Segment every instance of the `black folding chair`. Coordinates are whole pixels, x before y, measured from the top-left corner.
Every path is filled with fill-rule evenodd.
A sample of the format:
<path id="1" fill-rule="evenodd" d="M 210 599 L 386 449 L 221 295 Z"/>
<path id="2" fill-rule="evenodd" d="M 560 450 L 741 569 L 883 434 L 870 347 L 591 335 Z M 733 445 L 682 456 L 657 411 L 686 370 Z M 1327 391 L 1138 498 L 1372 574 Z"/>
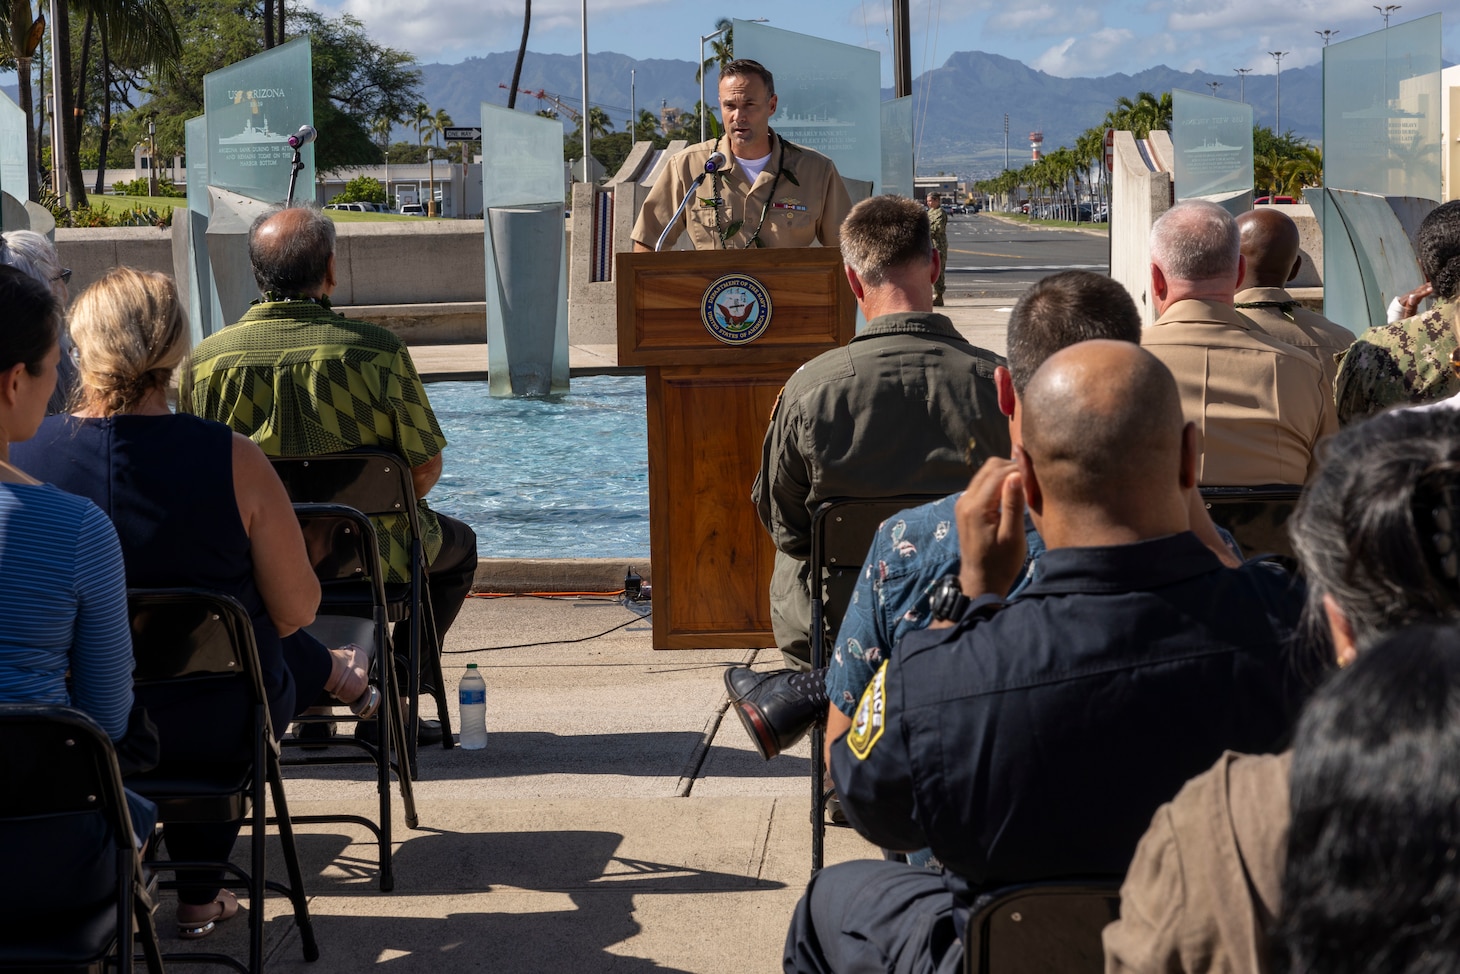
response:
<path id="1" fill-rule="evenodd" d="M 247 872 L 230 862 L 148 861 L 155 870 L 221 869 L 230 877 L 221 885 L 248 891 L 250 945 L 248 966 L 225 954 L 203 952 L 167 953 L 167 960 L 224 964 L 247 974 L 259 974 L 263 966 L 263 903 L 266 887 L 289 896 L 306 961 L 315 961 L 319 955 L 305 897 L 301 870 L 284 792 L 278 743 L 274 738 L 250 618 L 241 604 L 227 595 L 196 589 L 129 590 L 136 687 L 141 698 L 179 690 L 195 696 L 223 689 L 244 693 L 252 720 L 245 728 L 198 727 L 198 734 L 216 733 L 222 742 L 246 737 L 254 752 L 249 760 L 173 766 L 167 762 L 168 742 L 163 740 L 164 763 L 151 771 L 126 779 L 129 787 L 157 803 L 165 843 L 167 827 L 179 823 L 199 824 L 247 821 L 251 828 L 251 863 Z M 266 785 L 272 801 L 288 877 L 288 886 L 266 880 L 265 840 L 267 820 L 264 805 Z M 164 888 L 177 888 L 177 880 L 162 883 Z"/>
<path id="2" fill-rule="evenodd" d="M 293 816 L 295 825 L 344 822 L 362 825 L 374 833 L 379 847 L 380 887 L 385 893 L 393 889 L 390 773 L 396 771 L 408 828 L 415 829 L 419 824 L 411 778 L 405 760 L 405 737 L 402 701 L 390 655 L 387 601 L 373 524 L 365 514 L 342 505 L 294 504 L 311 562 L 322 586 L 321 610 L 309 631 L 331 646 L 353 642 L 371 650 L 371 681 L 381 692 L 381 705 L 372 719 L 377 732 L 373 740 L 342 734 L 305 740 L 290 738 L 280 742 L 292 755 L 284 767 L 371 763 L 376 767 L 379 804 L 379 823 L 357 815 L 331 814 Z M 353 715 L 301 715 L 296 722 L 358 725 L 361 720 Z M 370 618 L 332 615 L 337 605 L 343 613 L 369 606 Z M 319 754 L 315 750 L 320 744 L 349 748 L 346 754 Z"/>
<path id="3" fill-rule="evenodd" d="M 1064 880 L 1032 883 L 1002 888 L 982 897 L 970 915 L 963 941 L 965 974 L 1102 974 L 1105 965 L 1101 934 L 1103 928 L 1119 916 L 1119 878 L 1088 880 Z"/>
<path id="4" fill-rule="evenodd" d="M 9 704 L 0 706 L 0 844 L 5 850 L 7 881 L 0 892 L 0 970 L 62 969 L 100 974 L 111 962 L 121 974 L 133 971 L 133 924 L 149 973 L 160 974 L 163 966 L 152 915 L 153 904 L 145 884 L 115 753 L 105 733 L 85 713 L 64 706 Z"/>
<path id="5" fill-rule="evenodd" d="M 1250 487 L 1213 486 L 1200 488 L 1203 501 L 1214 523 L 1228 531 L 1242 547 L 1245 556 L 1251 557 L 1262 554 L 1272 554 L 1291 567 L 1296 566 L 1296 554 L 1285 527 L 1286 522 L 1293 512 L 1303 489 L 1301 485 L 1266 485 Z"/>
<path id="6" fill-rule="evenodd" d="M 819 670 L 827 665 L 826 652 L 829 641 L 834 640 L 876 532 L 882 523 L 903 510 L 944 498 L 946 494 L 911 494 L 888 498 L 866 499 L 831 499 L 822 503 L 813 516 L 809 570 L 812 598 L 810 650 L 812 670 Z M 817 721 L 811 733 L 812 765 L 812 873 L 818 871 L 824 863 L 825 812 L 829 793 L 825 787 L 824 726 Z"/>
<path id="7" fill-rule="evenodd" d="M 406 713 L 406 748 L 411 777 L 417 776 L 416 748 L 423 655 L 431 668 L 432 691 L 443 733 L 442 746 L 448 750 L 454 746 L 441 662 L 439 638 L 426 593 L 427 570 L 410 469 L 400 457 L 374 448 L 306 457 L 282 457 L 271 460 L 293 503 L 334 504 L 353 508 L 368 516 L 405 515 L 410 525 L 410 577 L 407 583 L 385 584 L 388 622 L 408 621 Z M 329 609 L 334 615 L 356 614 L 369 618 L 374 608 L 362 596 L 352 610 L 344 598 L 334 599 Z"/>

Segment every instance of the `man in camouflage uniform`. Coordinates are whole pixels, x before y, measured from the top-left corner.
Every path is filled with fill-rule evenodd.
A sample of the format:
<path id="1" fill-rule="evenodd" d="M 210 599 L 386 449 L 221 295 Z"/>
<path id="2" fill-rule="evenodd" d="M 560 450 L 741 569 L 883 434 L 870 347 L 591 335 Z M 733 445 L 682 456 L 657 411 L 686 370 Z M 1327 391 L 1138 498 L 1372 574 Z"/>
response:
<path id="1" fill-rule="evenodd" d="M 1339 365 L 1335 391 L 1339 421 L 1346 424 L 1396 404 L 1417 404 L 1445 398 L 1460 392 L 1460 380 L 1452 363 L 1460 344 L 1456 329 L 1460 327 L 1460 201 L 1451 201 L 1436 208 L 1423 220 L 1416 239 L 1420 269 L 1433 287 L 1436 304 L 1429 312 L 1367 330 L 1350 349 Z"/>
<path id="2" fill-rule="evenodd" d="M 225 424 L 254 440 L 269 456 L 314 455 L 374 446 L 400 455 L 409 466 L 418 504 L 422 542 L 428 562 L 427 596 L 442 640 L 469 595 L 477 564 L 476 537 L 469 525 L 430 510 L 423 499 L 442 473 L 442 451 L 446 442 L 406 347 L 393 333 L 372 324 L 350 320 L 330 310 L 329 297 L 335 286 L 334 223 L 313 207 L 295 206 L 264 214 L 251 226 L 249 254 L 263 299 L 253 304 L 239 321 L 200 342 L 180 380 L 179 409 Z M 403 582 L 409 579 L 409 522 L 404 514 L 374 518 L 387 582 Z M 421 740 L 429 740 L 440 728 L 426 727 Z M 405 645 L 397 631 L 395 645 Z"/>
<path id="3" fill-rule="evenodd" d="M 926 197 L 929 210 L 929 223 L 934 246 L 939 253 L 939 272 L 934 285 L 934 295 L 933 306 L 944 306 L 945 276 L 948 254 L 947 228 L 948 216 L 941 206 L 941 196 L 937 193 L 931 193 Z"/>

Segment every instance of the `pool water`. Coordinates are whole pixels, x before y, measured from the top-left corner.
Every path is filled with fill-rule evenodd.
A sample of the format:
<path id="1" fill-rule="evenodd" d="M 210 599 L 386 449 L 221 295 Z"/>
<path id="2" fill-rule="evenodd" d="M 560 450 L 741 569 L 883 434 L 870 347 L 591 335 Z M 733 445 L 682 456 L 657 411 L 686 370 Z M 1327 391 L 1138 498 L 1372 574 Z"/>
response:
<path id="1" fill-rule="evenodd" d="M 432 508 L 465 521 L 476 530 L 481 557 L 556 558 L 604 557 L 646 559 L 649 554 L 649 524 L 645 385 L 643 376 L 593 376 L 573 379 L 567 395 L 545 398 L 491 398 L 485 382 L 440 382 L 427 385 L 428 396 L 448 441 L 442 477 L 428 497 Z"/>

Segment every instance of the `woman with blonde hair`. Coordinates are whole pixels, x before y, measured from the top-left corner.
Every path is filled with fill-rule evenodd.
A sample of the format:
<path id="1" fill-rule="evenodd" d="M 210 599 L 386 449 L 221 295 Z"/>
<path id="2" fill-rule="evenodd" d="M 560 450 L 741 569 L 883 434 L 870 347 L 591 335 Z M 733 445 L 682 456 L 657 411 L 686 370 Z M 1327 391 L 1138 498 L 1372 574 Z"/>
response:
<path id="1" fill-rule="evenodd" d="M 123 267 L 111 271 L 77 298 L 70 317 L 81 382 L 78 407 L 72 415 L 47 417 L 32 441 L 14 452 L 15 463 L 29 474 L 91 500 L 111 516 L 120 537 L 128 586 L 142 588 L 193 586 L 237 597 L 251 615 L 274 730 L 281 735 L 290 720 L 327 690 L 364 717 L 373 714 L 380 694 L 367 683 L 365 654 L 353 646 L 331 651 L 301 629 L 313 621 L 321 593 L 288 497 L 266 456 L 253 442 L 217 423 L 170 411 L 166 395 L 168 380 L 187 352 L 187 328 L 170 278 Z M 246 702 L 232 695 L 152 690 L 138 694 L 160 731 L 163 763 L 200 763 L 245 756 L 201 730 L 247 720 Z M 200 937 L 238 910 L 236 898 L 219 887 L 221 875 L 190 870 L 179 893 L 178 922 L 181 936 Z M 174 859 L 223 860 L 229 856 L 239 825 L 168 827 L 167 844 Z"/>

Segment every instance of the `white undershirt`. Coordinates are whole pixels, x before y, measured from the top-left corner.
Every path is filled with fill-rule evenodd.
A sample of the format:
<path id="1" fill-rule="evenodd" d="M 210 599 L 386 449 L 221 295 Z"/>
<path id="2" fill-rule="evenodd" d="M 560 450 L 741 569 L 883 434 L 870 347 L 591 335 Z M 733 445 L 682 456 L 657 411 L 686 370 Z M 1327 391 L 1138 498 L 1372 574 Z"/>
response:
<path id="1" fill-rule="evenodd" d="M 737 158 L 737 161 L 741 167 L 747 181 L 753 183 L 768 164 L 772 154 L 768 152 L 764 156 L 754 160 Z"/>

